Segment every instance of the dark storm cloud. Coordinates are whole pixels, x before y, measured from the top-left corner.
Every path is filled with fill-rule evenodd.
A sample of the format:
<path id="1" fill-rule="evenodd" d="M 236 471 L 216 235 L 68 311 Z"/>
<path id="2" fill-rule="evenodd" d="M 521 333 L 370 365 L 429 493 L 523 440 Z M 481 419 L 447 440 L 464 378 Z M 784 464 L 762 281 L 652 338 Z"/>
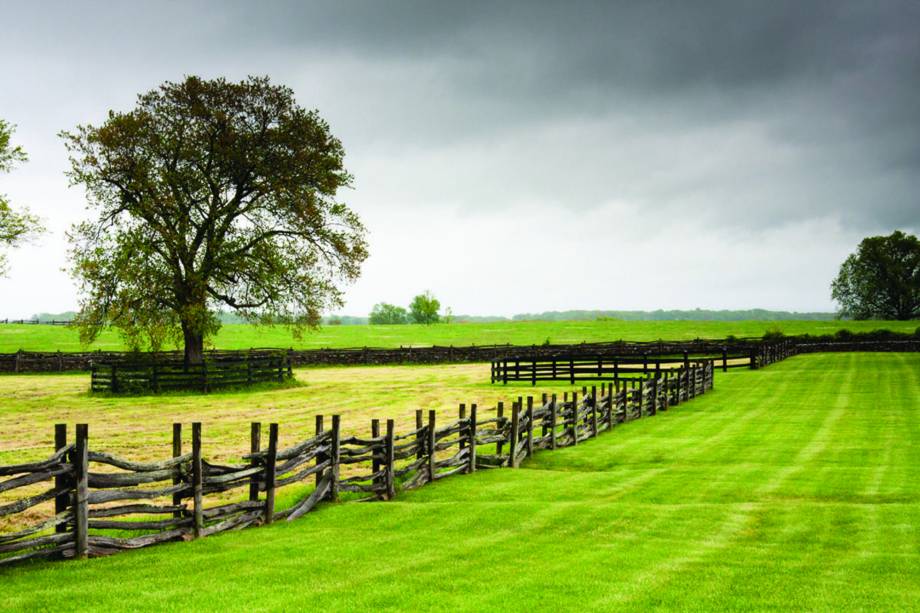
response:
<path id="1" fill-rule="evenodd" d="M 845 223 L 885 226 L 916 225 L 920 214 L 920 31 L 920 3 L 912 2 L 521 3 L 353 3 L 329 5 L 273 4 L 274 11 L 240 4 L 228 13 L 224 37 L 280 48 L 293 55 L 338 54 L 380 65 L 404 67 L 394 75 L 421 98 L 408 104 L 429 109 L 381 108 L 381 117 L 389 117 L 389 138 L 435 147 L 454 142 L 477 142 L 486 137 L 520 138 L 526 146 L 533 131 L 568 122 L 588 123 L 590 134 L 607 134 L 610 142 L 586 142 L 581 135 L 559 141 L 558 147 L 584 147 L 584 162 L 564 174 L 574 179 L 547 186 L 540 164 L 534 169 L 543 196 L 558 200 L 568 193 L 582 207 L 625 196 L 651 206 L 698 206 L 718 217 L 751 217 L 757 222 L 800 216 L 838 214 Z M 761 133 L 746 151 L 731 151 L 722 172 L 675 180 L 701 157 L 716 154 L 733 140 L 733 134 L 754 124 Z M 699 150 L 682 156 L 649 140 L 700 133 Z M 661 158 L 677 167 L 669 178 L 615 170 L 632 165 L 651 167 Z M 431 78 L 444 85 L 433 94 L 415 80 L 422 66 L 435 71 Z M 507 169 L 501 174 L 525 180 L 526 170 Z M 547 150 L 546 166 L 557 166 L 559 153 Z M 437 118 L 414 130 L 412 117 Z"/>
<path id="2" fill-rule="evenodd" d="M 553 302 L 550 293 L 534 299 L 531 289 L 557 277 L 593 285 L 592 269 L 572 279 L 585 261 L 603 262 L 613 248 L 635 265 L 675 274 L 673 279 L 629 292 L 641 302 L 627 305 L 614 282 L 598 296 L 597 307 L 769 306 L 802 309 L 831 308 L 826 287 L 841 259 L 867 234 L 920 227 L 920 1 L 687 2 L 294 2 L 110 2 L 6 3 L 0 0 L 4 28 L 0 51 L 6 86 L 0 89 L 0 116 L 17 124 L 32 161 L 4 179 L 3 189 L 46 216 L 57 234 L 82 214 L 83 194 L 64 188 L 65 153 L 55 133 L 80 123 L 101 121 L 107 109 L 129 109 L 136 94 L 188 73 L 237 79 L 259 73 L 292 87 L 302 105 L 318 108 L 344 143 L 356 188 L 342 196 L 371 227 L 372 258 L 355 300 L 369 309 L 385 287 L 430 280 L 434 291 L 480 297 L 459 310 L 474 312 L 586 307 Z M 516 244 L 543 244 L 551 236 L 560 270 L 520 270 L 513 281 L 484 274 L 493 260 L 517 258 Z M 63 243 L 49 240 L 60 252 L 32 272 L 27 251 L 21 249 L 22 286 L 64 262 Z M 604 237 L 586 244 L 585 237 L 602 228 Z M 433 256 L 419 259 L 419 240 Z M 627 264 L 621 282 L 635 282 Z M 413 234 L 411 245 L 401 238 L 408 227 Z M 472 284 L 460 292 L 458 278 Z M 641 255 L 648 248 L 659 260 Z"/>

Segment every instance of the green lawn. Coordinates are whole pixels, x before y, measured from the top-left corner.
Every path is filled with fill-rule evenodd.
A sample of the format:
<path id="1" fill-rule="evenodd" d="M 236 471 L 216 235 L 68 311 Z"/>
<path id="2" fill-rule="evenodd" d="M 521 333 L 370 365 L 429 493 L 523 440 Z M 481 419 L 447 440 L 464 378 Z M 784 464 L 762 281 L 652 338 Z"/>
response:
<path id="1" fill-rule="evenodd" d="M 799 356 L 763 370 L 718 373 L 714 392 L 652 419 L 636 421 L 576 448 L 541 453 L 519 470 L 488 471 L 448 479 L 386 503 L 326 505 L 298 521 L 78 563 L 46 563 L 0 571 L 0 608 L 7 610 L 305 610 L 591 610 L 668 608 L 696 610 L 809 609 L 920 610 L 920 354 L 816 354 Z"/>
<path id="2" fill-rule="evenodd" d="M 214 340 L 215 347 L 223 349 L 244 349 L 254 347 L 284 347 L 307 348 L 336 347 L 394 347 L 403 346 L 511 344 L 571 343 L 625 340 L 637 341 L 670 340 L 691 340 L 697 338 L 723 338 L 730 335 L 759 337 L 769 330 L 780 330 L 787 334 L 831 334 L 843 328 L 857 333 L 882 329 L 911 333 L 920 326 L 919 321 L 740 321 L 730 322 L 708 321 L 594 321 L 536 322 L 515 322 L 421 325 L 361 326 L 329 326 L 305 334 L 302 339 L 294 339 L 286 328 L 258 328 L 248 325 L 224 325 Z M 0 324 L 0 353 L 21 350 L 36 351 L 85 351 L 75 331 L 62 326 Z M 106 331 L 89 349 L 119 350 L 124 348 L 117 331 Z"/>

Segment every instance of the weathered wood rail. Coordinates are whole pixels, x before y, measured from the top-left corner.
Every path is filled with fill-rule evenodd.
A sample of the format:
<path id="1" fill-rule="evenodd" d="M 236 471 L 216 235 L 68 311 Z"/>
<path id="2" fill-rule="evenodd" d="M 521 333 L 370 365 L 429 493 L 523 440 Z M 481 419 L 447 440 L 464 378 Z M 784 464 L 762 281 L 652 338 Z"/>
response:
<path id="1" fill-rule="evenodd" d="M 561 394 L 544 394 L 540 399 L 517 397 L 506 412 L 502 402 L 486 413 L 474 405 L 460 405 L 457 418 L 441 424 L 435 411 L 417 411 L 413 429 L 397 434 L 394 420 L 372 420 L 369 436 L 342 437 L 338 415 L 327 424 L 323 416 L 317 416 L 313 435 L 290 447 L 278 449 L 279 424 L 270 424 L 266 442 L 261 423 L 251 424 L 249 451 L 234 464 L 217 464 L 204 459 L 202 424 L 192 423 L 190 447 L 182 423 L 172 425 L 172 456 L 156 462 L 137 462 L 92 449 L 87 424 L 77 424 L 71 441 L 65 423 L 54 426 L 55 453 L 43 460 L 0 468 L 0 525 L 14 527 L 0 533 L 0 566 L 37 558 L 80 558 L 101 556 L 169 541 L 196 539 L 220 532 L 300 517 L 322 501 L 336 501 L 344 494 L 362 500 L 388 500 L 405 491 L 457 474 L 502 467 L 514 468 L 537 451 L 575 445 L 632 420 L 655 415 L 707 392 L 713 387 L 714 368 L 711 362 L 643 378 L 624 379 Z M 295 502 L 281 509 L 276 506 L 276 492 L 282 488 L 296 488 Z"/>
<path id="2" fill-rule="evenodd" d="M 540 381 L 567 381 L 574 385 L 577 381 L 615 380 L 626 376 L 654 374 L 656 378 L 666 371 L 680 368 L 687 369 L 692 365 L 712 364 L 726 371 L 730 368 L 743 368 L 756 369 L 787 358 L 795 353 L 795 346 L 787 340 L 776 343 L 764 343 L 743 353 L 730 353 L 726 346 L 717 354 L 693 354 L 685 350 L 681 355 L 663 356 L 659 355 L 625 356 L 586 352 L 556 355 L 548 358 L 534 355 L 516 355 L 491 361 L 490 383 L 517 381 L 527 381 L 534 385 Z"/>
<path id="3" fill-rule="evenodd" d="M 155 354 L 147 359 L 120 359 L 103 362 L 94 362 L 91 367 L 91 388 L 93 392 L 106 391 L 116 393 L 155 393 L 172 390 L 196 390 L 206 392 L 216 389 L 271 381 L 282 382 L 292 376 L 292 366 L 290 358 L 284 352 L 246 353 L 212 353 L 207 355 L 204 363 L 185 365 L 178 356 L 159 356 Z"/>

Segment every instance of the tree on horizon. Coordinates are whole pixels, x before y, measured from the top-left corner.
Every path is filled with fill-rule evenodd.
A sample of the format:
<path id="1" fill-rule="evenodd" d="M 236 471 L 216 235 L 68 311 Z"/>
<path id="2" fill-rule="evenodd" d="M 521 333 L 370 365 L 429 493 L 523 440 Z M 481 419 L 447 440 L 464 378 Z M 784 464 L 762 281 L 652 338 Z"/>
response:
<path id="1" fill-rule="evenodd" d="M 833 299 L 841 305 L 837 315 L 857 319 L 878 319 L 907 320 L 920 318 L 920 238 L 895 230 L 891 235 L 868 237 L 862 240 L 856 252 L 848 256 L 831 286 Z"/>

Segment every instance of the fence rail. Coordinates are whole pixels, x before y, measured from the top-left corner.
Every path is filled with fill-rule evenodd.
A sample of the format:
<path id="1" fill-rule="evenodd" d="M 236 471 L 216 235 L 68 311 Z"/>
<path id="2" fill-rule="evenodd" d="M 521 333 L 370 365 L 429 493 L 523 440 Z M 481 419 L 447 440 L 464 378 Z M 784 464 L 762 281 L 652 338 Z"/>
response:
<path id="1" fill-rule="evenodd" d="M 439 424 L 436 411 L 417 411 L 414 429 L 397 434 L 394 420 L 372 420 L 369 436 L 342 437 L 339 416 L 333 416 L 328 430 L 323 416 L 317 416 L 313 435 L 288 448 L 278 449 L 279 424 L 270 424 L 266 442 L 260 422 L 250 425 L 250 451 L 233 464 L 217 464 L 204 459 L 202 424 L 192 423 L 190 448 L 186 448 L 182 423 L 172 425 L 172 456 L 156 462 L 137 462 L 91 449 L 88 425 L 78 424 L 71 442 L 66 424 L 55 425 L 55 452 L 45 460 L 0 467 L 0 525 L 15 527 L 0 533 L 0 566 L 35 558 L 80 558 L 101 556 L 169 541 L 194 539 L 225 531 L 300 517 L 323 501 L 336 501 L 343 491 L 363 500 L 388 500 L 405 491 L 457 474 L 504 467 L 515 467 L 539 450 L 576 445 L 628 421 L 658 414 L 706 392 L 713 387 L 714 365 L 707 363 L 673 371 L 663 371 L 656 377 L 619 380 L 557 396 L 544 394 L 541 399 L 517 397 L 507 414 L 501 402 L 488 414 L 474 405 L 460 405 L 457 419 Z M 288 487 L 300 487 L 292 505 L 276 508 L 276 491 Z"/>

